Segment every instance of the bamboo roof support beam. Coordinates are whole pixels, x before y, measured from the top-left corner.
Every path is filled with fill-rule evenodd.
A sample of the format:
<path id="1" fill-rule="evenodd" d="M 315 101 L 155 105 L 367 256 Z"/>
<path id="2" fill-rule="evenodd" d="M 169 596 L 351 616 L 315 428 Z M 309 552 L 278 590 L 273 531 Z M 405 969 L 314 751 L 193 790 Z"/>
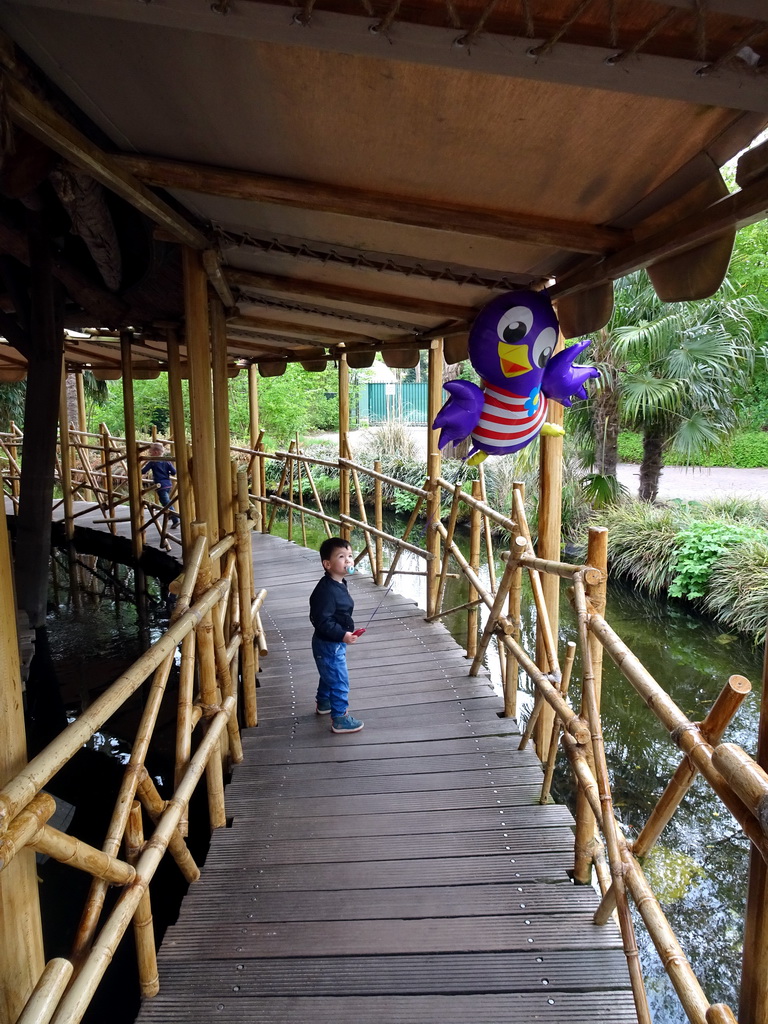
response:
<path id="1" fill-rule="evenodd" d="M 355 188 L 342 188 L 317 182 L 297 180 L 223 168 L 135 155 L 124 154 L 114 159 L 125 171 L 152 185 L 255 202 L 292 207 L 442 231 L 449 225 L 452 232 L 537 245 L 552 245 L 578 252 L 598 255 L 619 247 L 626 234 L 620 230 L 538 216 L 436 202 L 414 196 L 396 196 Z"/>
<path id="2" fill-rule="evenodd" d="M 24 86 L 14 75 L 5 70 L 3 76 L 8 111 L 13 122 L 125 200 L 156 223 L 172 233 L 178 241 L 194 248 L 205 249 L 209 245 L 206 236 L 155 195 L 131 174 L 90 141 L 50 106 Z"/>

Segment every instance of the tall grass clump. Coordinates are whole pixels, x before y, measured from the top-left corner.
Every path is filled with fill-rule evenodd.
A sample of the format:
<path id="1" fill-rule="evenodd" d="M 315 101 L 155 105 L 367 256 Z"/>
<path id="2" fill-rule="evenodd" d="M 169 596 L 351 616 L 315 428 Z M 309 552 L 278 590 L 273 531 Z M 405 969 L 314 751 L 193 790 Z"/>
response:
<path id="1" fill-rule="evenodd" d="M 768 617 L 768 537 L 764 540 L 751 539 L 732 547 L 715 562 L 708 590 L 703 602 L 704 608 L 723 624 L 751 636 L 756 644 L 764 642 Z"/>
<path id="2" fill-rule="evenodd" d="M 666 591 L 673 582 L 676 557 L 676 539 L 679 533 L 690 524 L 690 513 L 683 507 L 666 507 L 633 500 L 603 510 L 593 524 L 608 527 L 608 555 L 611 572 L 634 582 L 654 596 Z"/>

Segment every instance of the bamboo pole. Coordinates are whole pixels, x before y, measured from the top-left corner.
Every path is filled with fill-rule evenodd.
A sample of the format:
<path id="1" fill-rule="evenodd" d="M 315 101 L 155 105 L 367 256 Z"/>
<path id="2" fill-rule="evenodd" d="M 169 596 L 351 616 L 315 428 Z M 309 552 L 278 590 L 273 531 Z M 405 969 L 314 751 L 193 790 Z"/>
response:
<path id="1" fill-rule="evenodd" d="M 219 708 L 213 634 L 212 612 L 210 608 L 203 616 L 196 628 L 196 650 L 198 661 L 200 700 L 200 706 L 204 716 L 214 715 Z M 212 829 L 225 827 L 226 820 L 222 766 L 219 758 L 212 758 L 206 769 L 210 825 Z M 196 596 L 202 595 L 209 588 L 212 574 L 210 559 L 204 556 L 196 586 Z M 206 524 L 195 522 L 192 526 L 193 538 L 209 536 Z"/>
<path id="2" fill-rule="evenodd" d="M 457 482 L 454 489 L 446 533 L 446 538 L 443 548 L 443 555 L 436 599 L 434 615 L 428 618 L 435 618 L 441 616 L 446 583 L 448 576 L 448 565 L 450 559 L 458 513 L 460 499 L 462 494 L 461 484 Z"/>
<path id="3" fill-rule="evenodd" d="M 548 662 L 549 671 L 559 679 L 559 666 L 555 639 L 557 632 L 553 629 L 548 610 L 546 595 L 540 572 L 529 568 L 529 576 L 537 613 L 537 651 L 542 644 L 547 657 L 542 660 L 537 653 L 537 663 L 546 671 Z M 529 553 L 533 555 L 533 546 L 520 490 L 515 489 L 513 493 L 518 525 L 525 543 L 516 545 L 522 555 L 526 545 Z"/>
<path id="4" fill-rule="evenodd" d="M 750 853 L 747 899 L 745 919 L 739 1016 L 741 1024 L 765 1024 L 768 1007 L 768 865 L 760 852 L 753 848 Z M 768 770 L 768 641 L 766 641 L 762 679 L 762 690 L 758 728 L 756 761 L 760 767 Z"/>
<path id="5" fill-rule="evenodd" d="M 261 442 L 263 436 L 259 429 L 259 403 L 258 380 L 258 368 L 256 363 L 251 363 L 248 367 L 249 432 L 251 450 L 257 450 Z M 260 464 L 263 460 L 258 459 L 251 463 L 251 470 L 250 489 L 257 499 L 265 494 L 261 487 L 261 471 Z M 256 520 L 256 529 L 261 531 L 261 506 L 257 500 L 255 512 Z"/>
<path id="6" fill-rule="evenodd" d="M 182 641 L 177 705 L 174 780 L 177 787 L 188 768 L 191 755 L 191 740 L 193 725 L 192 721 L 194 696 L 194 683 L 196 659 L 195 638 L 194 632 L 190 632 Z M 188 821 L 185 813 L 180 821 L 180 830 L 183 837 L 188 834 Z"/>
<path id="7" fill-rule="evenodd" d="M 185 312 L 187 359 L 189 371 L 190 412 L 192 441 L 192 479 L 196 520 L 207 525 L 209 546 L 219 540 L 218 509 L 217 505 L 211 367 L 207 289 L 207 279 L 200 253 L 187 247 L 182 247 L 184 278 Z M 219 566 L 214 562 L 211 568 L 213 578 L 218 578 Z"/>
<path id="8" fill-rule="evenodd" d="M 90 874 L 96 878 L 112 885 L 126 885 L 132 883 L 136 873 L 131 866 L 76 838 L 45 824 L 30 841 L 30 846 L 42 854 L 49 856 L 58 861 Z"/>
<path id="9" fill-rule="evenodd" d="M 0 873 L 0 1020 L 15 1021 L 38 983 L 45 964 L 36 868 L 34 851 L 28 849 L 23 851 L 8 868 Z M 0 516 L 0 660 L 0 788 L 11 780 L 27 765 L 27 752 L 13 582 L 6 517 Z"/>
<path id="10" fill-rule="evenodd" d="M 258 461 L 259 469 L 259 477 L 260 483 L 259 488 L 262 496 L 266 496 L 267 492 L 266 475 L 266 459 L 261 457 Z M 269 527 L 266 516 L 263 514 L 261 522 L 262 533 L 269 533 Z M 260 452 L 264 452 L 264 445 L 260 442 L 258 447 Z"/>
<path id="11" fill-rule="evenodd" d="M 302 546 L 308 548 L 306 525 L 306 518 L 304 512 L 304 494 L 303 471 L 303 464 L 299 460 L 296 465 L 297 473 L 297 487 L 299 504 L 302 510 L 300 513 L 300 522 L 302 537 Z M 297 435 L 297 450 L 298 448 L 298 433 Z"/>
<path id="12" fill-rule="evenodd" d="M 478 574 L 480 563 L 481 521 L 481 516 L 477 508 L 472 508 L 470 514 L 470 534 L 469 563 L 474 574 Z M 477 607 L 469 607 L 467 615 L 466 658 L 474 659 L 478 649 L 478 638 L 479 612 Z M 472 497 L 478 500 L 482 500 L 482 489 L 479 481 L 472 481 Z M 470 582 L 468 594 L 468 603 L 474 602 L 477 595 Z"/>
<path id="13" fill-rule="evenodd" d="M 539 803 L 543 805 L 548 803 L 554 771 L 555 764 L 561 726 L 559 718 L 555 715 L 553 724 L 541 793 Z M 564 700 L 567 696 L 576 650 L 576 645 L 573 641 L 569 641 L 566 646 L 566 654 L 562 678 L 559 689 Z"/>
<path id="14" fill-rule="evenodd" d="M 214 635 L 214 650 L 217 676 L 220 692 L 223 698 L 231 696 L 237 697 L 236 685 L 233 685 L 233 676 L 229 659 L 227 653 L 227 649 L 221 617 L 214 611 L 212 615 Z M 232 764 L 240 764 L 243 759 L 242 744 L 236 714 L 228 719 L 227 728 L 229 744 L 229 754 Z"/>
<path id="15" fill-rule="evenodd" d="M 342 524 L 339 519 L 314 510 L 305 508 L 305 513 L 327 524 L 328 523 L 340 528 Z M 288 508 L 292 507 L 297 509 L 300 507 L 293 505 L 286 499 L 281 498 L 271 494 L 267 502 L 274 507 L 283 506 Z"/>
<path id="16" fill-rule="evenodd" d="M 11 478 L 11 495 L 16 512 L 18 509 L 19 490 L 20 476 L 20 468 L 18 462 L 18 448 L 14 429 L 16 424 L 12 422 L 11 425 L 12 430 L 11 433 L 12 440 L 8 443 L 7 449 L 12 467 L 13 471 Z"/>
<path id="17" fill-rule="evenodd" d="M 540 457 L 537 554 L 542 558 L 556 560 L 560 557 L 561 539 L 563 442 L 562 437 L 540 435 Z M 542 594 L 551 635 L 557 639 L 559 629 L 559 578 L 545 574 L 541 580 Z M 547 747 L 552 727 L 552 714 L 545 708 L 537 725 L 535 736 L 536 749 L 542 762 L 548 754 Z M 545 667 L 550 653 L 548 640 L 542 627 L 543 621 L 539 613 L 537 625 L 537 664 Z M 563 406 L 550 400 L 547 413 L 547 423 L 562 427 L 563 419 Z"/>
<path id="18" fill-rule="evenodd" d="M 138 561 L 143 551 L 143 534 L 141 530 L 143 519 L 141 491 L 141 474 L 139 466 L 135 425 L 135 413 L 133 387 L 132 355 L 131 351 L 132 335 L 131 330 L 122 330 L 121 335 L 121 355 L 123 386 L 123 401 L 126 441 L 126 453 L 132 551 L 133 558 Z"/>
<path id="19" fill-rule="evenodd" d="M 578 884 L 591 884 L 592 868 L 590 853 L 596 834 L 596 823 L 590 807 L 582 791 L 577 791 L 575 812 L 574 881 Z M 595 611 L 603 614 L 606 602 L 606 585 L 608 532 L 603 528 L 591 527 L 588 536 L 587 563 L 601 571 L 604 579 L 588 583 L 586 593 Z M 603 648 L 598 639 L 590 633 L 588 639 L 596 700 L 599 708 L 601 696 Z M 598 923 L 605 923 L 607 916 L 601 909 L 597 917 Z M 582 695 L 581 715 L 586 716 Z M 587 760 L 591 764 L 591 751 L 587 750 Z M 582 578 L 587 579 L 582 572 Z"/>
<path id="20" fill-rule="evenodd" d="M 383 488 L 381 480 L 374 476 L 374 516 L 375 528 L 380 532 L 383 528 Z M 375 535 L 375 562 L 374 581 L 380 587 L 384 579 L 383 553 L 383 543 L 380 536 Z M 381 474 L 381 460 L 374 460 L 374 473 Z"/>
<path id="21" fill-rule="evenodd" d="M 288 478 L 288 468 L 294 448 L 295 442 L 291 441 L 288 452 L 284 454 L 284 463 L 279 482 L 276 494 L 270 496 L 270 502 L 274 503 L 281 500 L 285 502 L 282 498 L 283 491 Z M 267 532 L 270 532 L 273 524 L 277 509 L 273 506 L 269 519 L 268 528 Z"/>
<path id="22" fill-rule="evenodd" d="M 59 413 L 61 483 L 63 497 L 65 534 L 68 541 L 74 538 L 72 477 L 71 468 L 71 443 L 69 427 L 69 417 L 67 404 L 66 383 L 67 376 L 65 369 L 62 373 Z"/>
<path id="23" fill-rule="evenodd" d="M 166 345 L 168 356 L 168 367 L 167 378 L 171 427 L 174 439 L 174 460 L 177 476 L 179 518 L 181 522 L 181 532 L 182 550 L 186 558 L 192 547 L 191 524 L 194 517 L 194 501 L 186 433 L 181 376 L 181 364 L 177 332 L 170 328 L 166 333 Z"/>
<path id="24" fill-rule="evenodd" d="M 305 460 L 303 463 L 311 489 L 321 515 L 320 518 L 323 523 L 327 537 L 331 537 L 332 533 L 327 523 L 331 521 L 330 517 L 325 517 L 325 513 L 323 504 L 315 483 L 309 464 Z"/>
<path id="25" fill-rule="evenodd" d="M 512 518 L 503 515 L 482 501 L 472 498 L 471 495 L 465 492 L 462 499 L 469 508 L 476 508 L 481 514 L 497 524 L 509 533 L 514 533 L 516 529 L 514 514 Z M 441 477 L 438 482 L 443 489 L 452 493 L 455 485 Z"/>
<path id="26" fill-rule="evenodd" d="M 338 370 L 339 454 L 339 459 L 352 459 L 348 441 L 350 408 L 349 403 L 349 369 L 346 353 L 342 352 L 339 357 Z M 349 540 L 350 532 L 344 517 L 351 516 L 350 493 L 350 476 L 349 471 L 342 463 L 339 473 L 339 518 L 343 524 L 340 533 L 342 539 Z"/>
<path id="27" fill-rule="evenodd" d="M 200 870 L 194 861 L 181 833 L 181 822 L 186 819 L 187 808 L 185 808 L 177 828 L 170 837 L 168 845 L 168 851 L 172 856 L 186 881 L 191 884 L 200 879 Z M 154 823 L 158 824 L 164 812 L 171 803 L 162 799 L 145 767 L 142 767 L 138 773 L 137 793 L 142 804 Z"/>
<path id="28" fill-rule="evenodd" d="M 213 297 L 210 303 L 213 404 L 213 424 L 215 447 L 215 470 L 218 520 L 218 539 L 234 530 L 231 481 L 231 465 L 229 407 L 229 395 L 227 371 L 227 345 L 225 311 L 221 299 Z"/>
<path id="29" fill-rule="evenodd" d="M 341 522 L 358 528 L 362 530 L 366 528 L 369 533 L 380 534 L 382 538 L 391 542 L 406 550 L 419 555 L 429 563 L 435 557 L 430 551 L 409 543 L 383 531 L 377 531 L 372 527 L 352 518 L 349 516 L 340 516 Z"/>
<path id="30" fill-rule="evenodd" d="M 73 974 L 73 964 L 65 958 L 54 958 L 47 963 L 39 981 L 15 1024 L 49 1024 L 59 1002 Z"/>
<path id="31" fill-rule="evenodd" d="M 406 549 L 402 546 L 410 535 L 416 522 L 424 501 L 424 498 L 419 498 L 412 512 L 402 536 L 400 540 L 396 541 L 397 545 L 384 582 L 385 587 L 389 586 L 397 567 L 402 551 Z M 388 536 L 382 532 L 382 536 L 385 540 Z"/>
<path id="32" fill-rule="evenodd" d="M 339 458 L 339 464 L 357 471 L 398 489 L 403 490 L 425 499 L 429 496 L 428 488 L 422 488 L 396 479 L 345 458 Z M 302 460 L 307 463 L 323 465 L 332 468 L 336 468 L 337 464 L 322 460 L 301 456 Z M 453 493 L 453 484 L 448 487 Z M 278 451 L 277 455 L 285 454 Z"/>
<path id="33" fill-rule="evenodd" d="M 686 756 L 678 767 L 632 847 L 634 855 L 639 858 L 648 854 L 697 776 L 698 770 Z M 751 683 L 743 676 L 733 675 L 728 680 L 700 726 L 702 735 L 714 748 L 718 744 L 725 730 L 743 701 L 751 690 Z"/>
<path id="34" fill-rule="evenodd" d="M 519 681 L 519 663 L 506 647 L 506 662 L 504 680 L 504 717 L 517 717 L 517 693 Z M 513 574 L 508 601 L 507 616 L 513 628 L 511 635 L 515 642 L 520 646 L 521 635 L 522 573 L 519 563 Z M 513 484 L 513 506 L 511 514 L 513 520 L 511 536 L 515 535 L 521 531 L 518 508 L 524 510 L 525 492 L 525 484 L 516 480 Z"/>
<path id="35" fill-rule="evenodd" d="M 131 920 L 178 824 L 181 814 L 209 761 L 217 762 L 220 738 L 226 726 L 226 720 L 234 707 L 234 698 L 227 698 L 220 712 L 211 721 L 209 729 L 192 759 L 186 774 L 154 833 L 151 842 L 147 844 L 136 865 L 137 878 L 134 884 L 123 892 L 94 944 L 85 964 L 65 995 L 56 1012 L 52 1024 L 79 1024 L 104 973 L 112 960 L 116 948 Z"/>
<path id="36" fill-rule="evenodd" d="M 739 746 L 732 743 L 720 744 L 713 749 L 712 763 L 737 795 L 749 809 L 757 820 L 764 834 L 768 834 L 768 773 Z"/>
<path id="37" fill-rule="evenodd" d="M 435 615 L 438 609 L 437 602 L 439 585 L 438 568 L 440 556 L 440 538 L 435 527 L 440 523 L 441 501 L 441 489 L 439 484 L 441 459 L 439 453 L 432 452 L 429 457 L 427 486 L 428 494 L 426 506 L 427 514 L 427 523 L 425 543 L 429 554 L 429 560 L 427 564 L 426 601 L 427 618 Z"/>
<path id="38" fill-rule="evenodd" d="M 357 469 L 352 469 L 351 474 L 357 500 L 361 523 L 363 524 L 365 545 L 370 567 L 371 574 L 375 579 L 376 569 L 376 560 L 370 539 L 370 532 L 363 494 L 360 484 Z M 381 542 L 381 538 L 377 539 Z"/>
<path id="39" fill-rule="evenodd" d="M 496 590 L 497 582 L 495 560 L 492 539 L 490 520 L 487 516 L 483 515 L 482 522 L 486 548 L 486 553 L 490 584 L 492 591 Z M 478 468 L 480 488 L 480 499 L 484 505 L 488 505 L 485 477 L 484 465 L 481 463 Z"/>
<path id="40" fill-rule="evenodd" d="M 144 891 L 133 915 L 133 924 L 141 997 L 153 997 L 160 990 L 150 897 L 148 886 Z M 135 866 L 139 859 L 144 847 L 141 805 L 138 801 L 133 801 L 127 824 L 125 841 L 127 862 Z"/>
<path id="41" fill-rule="evenodd" d="M 256 665 L 255 661 L 253 619 L 251 612 L 252 572 L 252 550 L 249 524 L 245 513 L 238 513 L 235 518 L 235 525 L 237 540 L 238 589 L 240 612 L 240 625 L 242 638 L 241 659 L 244 722 L 246 727 L 255 727 L 258 723 L 258 715 L 256 685 Z"/>
<path id="42" fill-rule="evenodd" d="M 499 627 L 499 620 L 504 602 L 507 598 L 512 585 L 514 575 L 518 567 L 516 561 L 508 560 L 500 584 L 496 590 L 492 607 L 489 614 L 478 649 L 475 655 L 469 674 L 471 676 L 476 676 L 478 672 L 492 635 Z M 510 623 L 507 627 L 511 632 L 513 628 Z"/>
<path id="43" fill-rule="evenodd" d="M 595 773 L 602 810 L 603 831 L 616 900 L 619 923 L 633 991 L 633 996 L 640 1024 L 652 1024 L 645 990 L 625 883 L 619 832 L 614 814 L 612 796 L 603 740 L 597 687 L 591 657 L 588 615 L 585 588 L 582 575 L 576 574 L 574 584 L 582 662 L 583 700 L 591 731 Z"/>

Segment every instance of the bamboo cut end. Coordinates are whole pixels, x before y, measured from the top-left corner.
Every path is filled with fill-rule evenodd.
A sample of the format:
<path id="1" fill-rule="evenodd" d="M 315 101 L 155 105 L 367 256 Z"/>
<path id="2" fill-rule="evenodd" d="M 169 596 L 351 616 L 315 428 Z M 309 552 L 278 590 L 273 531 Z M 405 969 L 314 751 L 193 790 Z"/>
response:
<path id="1" fill-rule="evenodd" d="M 731 675 L 728 680 L 728 686 L 733 690 L 739 693 L 746 694 L 750 692 L 752 688 L 751 683 L 746 677 L 739 675 Z"/>

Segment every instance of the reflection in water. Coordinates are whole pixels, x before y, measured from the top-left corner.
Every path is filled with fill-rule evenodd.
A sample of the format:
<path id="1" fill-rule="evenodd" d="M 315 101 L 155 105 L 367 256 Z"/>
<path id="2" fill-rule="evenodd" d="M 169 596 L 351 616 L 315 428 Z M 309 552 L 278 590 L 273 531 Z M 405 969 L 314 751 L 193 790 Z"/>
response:
<path id="1" fill-rule="evenodd" d="M 737 1005 L 749 845 L 733 819 L 701 777 L 697 779 L 644 866 L 666 913 L 710 1001 Z M 702 720 L 730 675 L 744 674 L 754 686 L 723 738 L 755 754 L 760 699 L 761 655 L 750 643 L 687 611 L 680 603 L 647 598 L 615 583 L 609 589 L 607 615 L 612 626 L 684 712 L 694 721 Z M 602 710 L 606 749 L 617 814 L 629 839 L 636 837 L 682 757 L 660 724 L 608 659 L 604 663 Z M 684 1024 L 686 1019 L 641 922 L 636 918 L 637 934 L 654 1024 Z M 425 607 L 423 576 L 396 576 L 395 591 Z M 566 595 L 567 581 L 562 581 L 560 651 L 568 640 L 576 640 L 576 625 Z M 573 788 L 564 762 L 559 759 L 553 795 L 573 808 Z M 535 649 L 533 603 L 527 594 L 524 607 L 523 644 L 530 653 Z M 523 728 L 533 703 L 531 684 L 522 676 L 518 698 L 519 717 Z M 456 607 L 467 600 L 465 583 L 455 580 L 448 582 L 443 607 Z M 466 613 L 458 613 L 445 621 L 459 644 L 466 645 Z M 501 692 L 496 648 L 492 642 L 487 658 L 489 672 Z M 424 563 L 406 551 L 399 566 L 411 572 L 423 569 Z M 325 534 L 308 519 L 308 544 L 317 549 Z M 392 518 L 383 528 L 397 536 L 406 522 Z M 362 549 L 362 536 L 352 536 L 356 552 Z M 457 535 L 457 542 L 467 555 L 466 539 Z M 488 583 L 487 566 L 481 567 L 480 576 Z M 580 678 L 578 654 L 573 679 Z M 423 536 L 410 538 L 415 544 L 423 544 Z M 480 606 L 483 624 L 488 610 Z"/>

